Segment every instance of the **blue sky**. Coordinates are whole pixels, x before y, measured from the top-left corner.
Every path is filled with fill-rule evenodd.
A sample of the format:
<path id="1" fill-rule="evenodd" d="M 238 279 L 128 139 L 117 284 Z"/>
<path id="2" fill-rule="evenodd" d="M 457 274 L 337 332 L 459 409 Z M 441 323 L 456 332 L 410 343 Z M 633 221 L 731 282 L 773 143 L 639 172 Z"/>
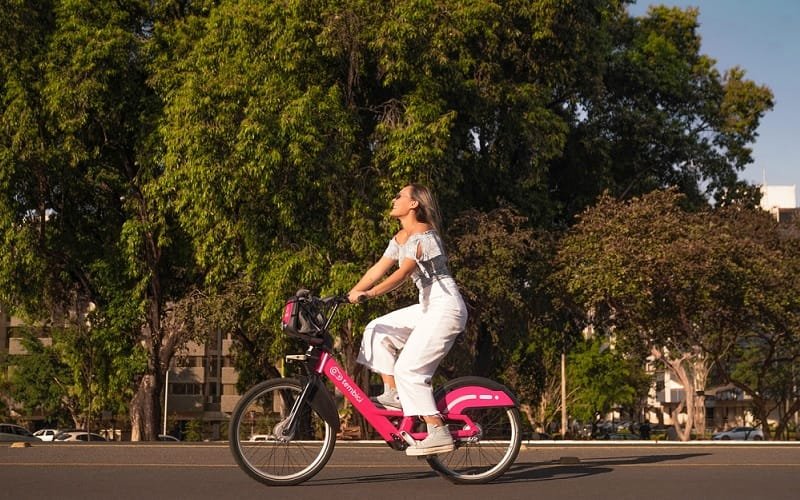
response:
<path id="1" fill-rule="evenodd" d="M 753 147 L 754 163 L 740 173 L 740 178 L 759 184 L 765 180 L 770 185 L 800 185 L 800 54 L 800 0 L 666 0 L 660 1 L 638 0 L 628 8 L 631 15 L 642 16 L 650 5 L 664 5 L 682 7 L 697 7 L 699 11 L 699 33 L 702 39 L 701 51 L 717 61 L 717 68 L 722 72 L 737 65 L 746 71 L 746 78 L 770 88 L 774 95 L 775 106 L 762 120 L 758 130 L 759 135 Z"/>

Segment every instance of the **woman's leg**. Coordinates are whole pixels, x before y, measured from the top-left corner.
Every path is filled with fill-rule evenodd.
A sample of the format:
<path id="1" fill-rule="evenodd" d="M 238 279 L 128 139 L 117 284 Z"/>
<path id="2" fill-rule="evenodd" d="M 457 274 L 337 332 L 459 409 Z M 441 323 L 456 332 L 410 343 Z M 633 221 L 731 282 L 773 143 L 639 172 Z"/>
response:
<path id="1" fill-rule="evenodd" d="M 371 370 L 389 378 L 388 380 L 384 379 L 384 383 L 391 383 L 394 387 L 394 369 L 398 351 L 402 349 L 409 335 L 419 320 L 422 308 L 418 305 L 413 305 L 395 311 L 375 319 L 368 324 L 364 332 L 358 357 L 357 362 L 366 366 Z"/>
<path id="2" fill-rule="evenodd" d="M 370 322 L 364 332 L 361 347 L 357 361 L 365 365 L 371 370 L 380 374 L 384 387 L 383 393 L 372 400 L 386 407 L 401 408 L 394 375 L 395 365 L 398 354 L 403 347 L 414 326 L 419 320 L 421 308 L 418 304 L 391 312 Z"/>
<path id="3" fill-rule="evenodd" d="M 438 308 L 430 307 L 406 341 L 405 346 L 395 364 L 393 373 L 405 415 L 429 416 L 435 424 L 442 423 L 437 418 L 438 413 L 433 396 L 432 381 L 434 373 L 464 327 L 464 316 L 458 307 L 454 307 L 447 304 Z"/>
<path id="4" fill-rule="evenodd" d="M 397 391 L 396 390 L 396 384 L 395 377 L 392 375 L 384 374 L 380 374 L 385 390 L 388 389 Z"/>

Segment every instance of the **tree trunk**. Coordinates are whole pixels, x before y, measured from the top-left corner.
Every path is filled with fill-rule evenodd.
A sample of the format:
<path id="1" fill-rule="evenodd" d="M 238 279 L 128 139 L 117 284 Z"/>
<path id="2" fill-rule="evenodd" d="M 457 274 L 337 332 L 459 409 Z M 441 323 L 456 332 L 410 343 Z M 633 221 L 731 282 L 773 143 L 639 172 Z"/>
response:
<path id="1" fill-rule="evenodd" d="M 543 431 L 543 427 L 537 422 L 536 413 L 531 405 L 526 403 L 521 403 L 519 408 L 522 413 L 526 418 L 530 425 L 533 430 L 538 431 Z"/>
<path id="2" fill-rule="evenodd" d="M 679 440 L 684 442 L 690 440 L 695 416 L 695 394 L 694 377 L 690 377 L 685 363 L 693 356 L 689 353 L 685 353 L 679 359 L 667 359 L 661 350 L 653 347 L 651 353 L 655 359 L 661 361 L 670 373 L 672 373 L 679 381 L 683 387 L 685 395 L 684 398 L 672 414 L 673 424 Z M 686 408 L 687 420 L 686 425 L 682 426 L 678 419 L 680 412 L 684 407 Z"/>
<path id="3" fill-rule="evenodd" d="M 698 354 L 696 359 L 692 366 L 694 374 L 694 402 L 695 412 L 694 425 L 698 435 L 704 438 L 706 430 L 706 419 L 705 396 L 705 391 L 707 386 L 708 374 L 710 370 L 709 364 L 702 354 Z"/>
<path id="4" fill-rule="evenodd" d="M 158 421 L 161 414 L 161 408 L 159 403 L 159 399 L 161 384 L 157 377 L 151 374 L 147 374 L 142 377 L 130 406 L 131 432 L 131 441 L 147 441 L 156 440 L 158 433 Z"/>
<path id="5" fill-rule="evenodd" d="M 769 439 L 788 439 L 788 427 L 795 415 L 800 409 L 800 399 L 795 399 L 788 407 L 785 413 L 781 417 L 776 428 L 773 436 L 768 436 L 768 426 L 762 424 L 762 428 Z M 763 428 L 767 427 L 767 429 Z"/>
<path id="6" fill-rule="evenodd" d="M 699 392 L 692 396 L 694 400 L 694 407 L 695 411 L 694 416 L 694 426 L 698 436 L 705 437 L 706 427 L 705 395 L 701 392 Z M 691 397 L 688 394 L 687 397 Z"/>

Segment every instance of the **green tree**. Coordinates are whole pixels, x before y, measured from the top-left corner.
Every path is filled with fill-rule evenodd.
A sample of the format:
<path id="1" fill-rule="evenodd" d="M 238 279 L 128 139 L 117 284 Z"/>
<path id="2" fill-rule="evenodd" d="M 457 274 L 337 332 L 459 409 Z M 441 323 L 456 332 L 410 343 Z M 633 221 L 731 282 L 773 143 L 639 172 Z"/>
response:
<path id="1" fill-rule="evenodd" d="M 509 2 L 506 9 L 492 2 L 443 2 L 411 1 L 377 5 L 362 1 L 320 3 L 247 1 L 222 3 L 182 32 L 187 37 L 170 45 L 186 57 L 174 57 L 155 71 L 154 81 L 165 102 L 163 191 L 170 197 L 212 285 L 234 279 L 253 284 L 262 301 L 262 319 L 276 317 L 287 294 L 302 286 L 318 290 L 345 291 L 380 254 L 394 227 L 385 215 L 391 195 L 406 182 L 419 179 L 434 186 L 447 219 L 453 221 L 459 211 L 469 206 L 490 210 L 509 200 L 539 221 L 552 218 L 546 198 L 545 161 L 557 154 L 566 132 L 566 122 L 553 110 L 552 87 L 575 85 L 582 77 L 568 72 L 598 54 L 587 39 L 599 40 L 607 20 L 621 14 L 617 2 L 559 7 L 554 3 Z M 373 311 L 410 299 L 405 293 L 344 312 L 341 333 L 349 346 L 358 345 L 357 333 Z M 273 326 L 259 345 L 282 345 Z"/>
<path id="2" fill-rule="evenodd" d="M 695 204 L 704 199 L 698 181 L 712 193 L 738 194 L 735 172 L 746 164 L 759 119 L 772 106 L 769 90 L 749 82 L 737 68 L 720 77 L 711 59 L 699 53 L 695 11 L 656 9 L 642 19 L 630 19 L 624 1 L 566 2 L 552 0 L 394 1 L 216 0 L 176 1 L 3 0 L 0 4 L 0 231 L 8 249 L 0 258 L 0 299 L 21 311 L 40 312 L 93 302 L 107 323 L 103 343 L 124 345 L 143 338 L 148 361 L 130 409 L 135 438 L 154 438 L 159 421 L 161 385 L 175 347 L 206 324 L 177 321 L 188 311 L 207 310 L 210 319 L 230 319 L 240 341 L 243 382 L 271 372 L 288 342 L 277 334 L 276 319 L 286 297 L 302 286 L 323 293 L 345 292 L 380 254 L 396 226 L 385 214 L 391 197 L 407 181 L 430 184 L 439 196 L 452 241 L 471 243 L 465 256 L 488 265 L 512 265 L 512 272 L 487 276 L 534 288 L 490 295 L 493 304 L 475 303 L 471 339 L 498 352 L 478 359 L 482 371 L 500 373 L 493 363 L 518 366 L 501 375 L 523 388 L 533 401 L 548 385 L 543 365 L 552 362 L 559 331 L 544 284 L 540 249 L 525 254 L 533 263 L 491 253 L 497 242 L 468 241 L 475 224 L 455 221 L 496 217 L 495 210 L 508 209 L 521 218 L 509 232 L 516 237 L 535 227 L 563 227 L 604 189 L 621 198 L 675 185 Z M 358 370 L 353 361 L 362 326 L 375 314 L 413 299 L 408 287 L 391 297 L 344 310 L 337 327 L 348 369 Z M 504 298 L 522 310 L 505 337 L 489 331 Z M 499 284 L 473 282 L 472 270 L 453 267 L 471 290 L 491 290 Z M 525 386 L 526 375 L 536 372 L 536 383 Z M 246 291 L 246 300 L 236 301 L 235 290 Z M 227 317 L 218 307 L 235 307 Z"/>
<path id="3" fill-rule="evenodd" d="M 595 339 L 578 344 L 568 357 L 567 366 L 567 376 L 569 397 L 567 407 L 571 415 L 583 422 L 592 422 L 594 435 L 597 415 L 605 415 L 614 409 L 621 408 L 636 419 L 640 403 L 648 392 L 650 381 L 644 371 L 641 359 L 628 356 L 608 344 L 606 339 Z"/>
<path id="4" fill-rule="evenodd" d="M 0 99 L 0 205 L 0 224 L 5 250 L 0 257 L 0 299 L 9 311 L 20 304 L 34 308 L 38 299 L 51 294 L 41 293 L 48 284 L 44 276 L 47 260 L 39 250 L 46 240 L 48 179 L 57 171 L 60 154 L 49 126 L 50 122 L 43 95 L 49 38 L 54 26 L 53 3 L 45 1 L 33 5 L 29 2 L 3 1 L 0 5 Z"/>
<path id="5" fill-rule="evenodd" d="M 714 361 L 715 373 L 724 383 L 733 384 L 752 398 L 753 413 L 767 435 L 773 430 L 768 426 L 768 417 L 778 414 L 774 437 L 787 437 L 786 432 L 800 408 L 800 400 L 796 380 L 796 367 L 800 354 L 800 307 L 798 273 L 800 266 L 797 249 L 800 242 L 800 233 L 797 223 L 779 223 L 766 212 L 743 209 L 739 206 L 731 205 L 715 211 L 714 225 L 729 253 L 725 282 L 720 285 L 732 302 L 739 328 L 720 329 L 703 347 Z"/>
<path id="6" fill-rule="evenodd" d="M 163 304 L 186 293 L 192 278 L 189 255 L 147 186 L 159 173 L 153 137 L 161 104 L 147 84 L 143 46 L 149 39 L 152 26 L 147 15 L 149 2 L 71 1 L 53 2 L 4 2 L 3 19 L 11 24 L 3 33 L 2 95 L 4 107 L 0 162 L 4 178 L 0 227 L 10 249 L 0 266 L 5 301 L 33 320 L 66 311 L 83 316 L 89 303 L 97 305 L 98 328 L 72 339 L 78 343 L 86 341 L 99 352 L 125 359 L 143 337 L 149 360 L 143 377 L 129 376 L 127 383 L 139 382 L 139 396 L 133 398 L 134 437 L 154 438 L 159 420 L 161 381 L 176 341 L 170 340 L 173 334 L 161 327 L 168 314 Z M 130 370 L 108 363 L 91 365 L 131 375 Z M 114 391 L 118 382 L 97 389 Z"/>
<path id="7" fill-rule="evenodd" d="M 649 354 L 681 382 L 686 396 L 678 410 L 686 409 L 690 425 L 680 431 L 683 439 L 688 439 L 698 409 L 703 409 L 704 383 L 711 368 L 722 369 L 730 381 L 734 381 L 735 365 L 748 361 L 748 379 L 759 378 L 760 383 L 753 385 L 739 381 L 740 387 L 753 397 L 759 420 L 767 427 L 763 393 L 769 380 L 765 375 L 780 363 L 787 370 L 795 360 L 794 350 L 787 347 L 797 339 L 795 280 L 784 281 L 796 268 L 796 259 L 790 249 L 797 242 L 777 229 L 766 214 L 741 207 L 693 212 L 680 208 L 685 199 L 673 191 L 658 192 L 627 202 L 618 202 L 606 197 L 582 216 L 580 221 L 565 239 L 559 253 L 560 277 L 583 311 L 584 321 L 615 337 L 623 350 L 644 355 Z M 779 290 L 776 283 L 787 283 L 788 291 Z M 761 364 L 761 371 L 753 370 L 755 358 Z"/>
<path id="8" fill-rule="evenodd" d="M 470 318 L 465 331 L 453 351 L 443 363 L 442 370 L 449 376 L 476 374 L 501 380 L 514 388 L 533 427 L 542 426 L 548 419 L 548 412 L 538 401 L 553 402 L 548 396 L 548 389 L 557 378 L 558 370 L 549 370 L 559 358 L 560 335 L 555 333 L 546 285 L 555 241 L 548 233 L 532 230 L 526 218 L 508 209 L 499 209 L 488 213 L 466 212 L 453 222 L 450 261 L 465 299 L 470 305 Z"/>
<path id="9" fill-rule="evenodd" d="M 90 329 L 74 325 L 67 328 L 51 328 L 47 330 L 51 341 L 50 345 L 44 346 L 37 335 L 30 331 L 20 339 L 26 354 L 14 356 L 10 379 L 12 389 L 10 394 L 14 401 L 19 402 L 21 413 L 28 416 L 40 414 L 55 425 L 64 425 L 84 429 L 95 429 L 103 411 L 109 411 L 116 416 L 126 418 L 128 402 L 133 393 L 130 381 L 143 369 L 144 359 L 142 350 L 131 350 L 132 344 L 119 344 L 116 336 L 112 334 L 113 343 L 104 338 L 105 334 L 97 328 Z"/>
<path id="10" fill-rule="evenodd" d="M 8 395 L 19 404 L 18 409 L 24 415 L 33 415 L 39 412 L 56 425 L 63 425 L 69 423 L 76 426 L 80 425 L 78 416 L 80 412 L 77 402 L 69 396 L 66 385 L 70 383 L 69 366 L 62 362 L 53 346 L 45 346 L 32 332 L 27 332 L 20 340 L 27 354 L 12 358 L 13 369 L 10 373 Z"/>
<path id="11" fill-rule="evenodd" d="M 734 67 L 721 74 L 713 58 L 700 52 L 701 42 L 698 32 L 698 10 L 652 6 L 645 17 L 625 19 L 613 27 L 613 47 L 607 51 L 602 70 L 602 80 L 576 97 L 573 108 L 573 122 L 563 155 L 555 161 L 551 173 L 551 183 L 568 214 L 579 213 L 604 191 L 622 199 L 643 195 L 655 189 L 677 187 L 693 205 L 704 205 L 709 197 L 719 198 L 736 193 L 746 197 L 753 190 L 737 179 L 737 173 L 752 161 L 750 145 L 755 140 L 760 119 L 773 107 L 772 91 L 746 79 L 744 70 Z"/>

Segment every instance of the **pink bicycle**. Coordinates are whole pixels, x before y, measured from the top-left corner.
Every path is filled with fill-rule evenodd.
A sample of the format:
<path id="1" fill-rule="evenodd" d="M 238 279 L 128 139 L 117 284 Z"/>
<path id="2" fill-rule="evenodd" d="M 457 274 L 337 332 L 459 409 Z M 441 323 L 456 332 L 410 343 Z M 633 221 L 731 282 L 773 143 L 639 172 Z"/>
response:
<path id="1" fill-rule="evenodd" d="M 392 449 L 401 451 L 426 436 L 426 426 L 416 417 L 404 416 L 401 411 L 374 404 L 363 389 L 357 386 L 335 359 L 329 327 L 339 305 L 349 303 L 346 296 L 319 298 L 310 296 L 307 291 L 301 291 L 286 304 L 282 324 L 285 332 L 306 342 L 309 346 L 305 354 L 285 356 L 288 361 L 300 362 L 305 366 L 307 375 L 299 378 L 277 378 L 259 383 L 242 396 L 232 414 L 229 430 L 230 449 L 238 465 L 252 478 L 269 485 L 294 485 L 309 479 L 323 469 L 333 452 L 341 423 L 334 398 L 324 381 L 328 379 L 388 444 Z M 499 477 L 514 463 L 521 445 L 520 414 L 515 396 L 502 384 L 480 377 L 461 377 L 448 382 L 434 393 L 438 408 L 453 437 L 455 449 L 449 453 L 423 457 L 437 473 L 455 483 L 486 483 Z"/>

